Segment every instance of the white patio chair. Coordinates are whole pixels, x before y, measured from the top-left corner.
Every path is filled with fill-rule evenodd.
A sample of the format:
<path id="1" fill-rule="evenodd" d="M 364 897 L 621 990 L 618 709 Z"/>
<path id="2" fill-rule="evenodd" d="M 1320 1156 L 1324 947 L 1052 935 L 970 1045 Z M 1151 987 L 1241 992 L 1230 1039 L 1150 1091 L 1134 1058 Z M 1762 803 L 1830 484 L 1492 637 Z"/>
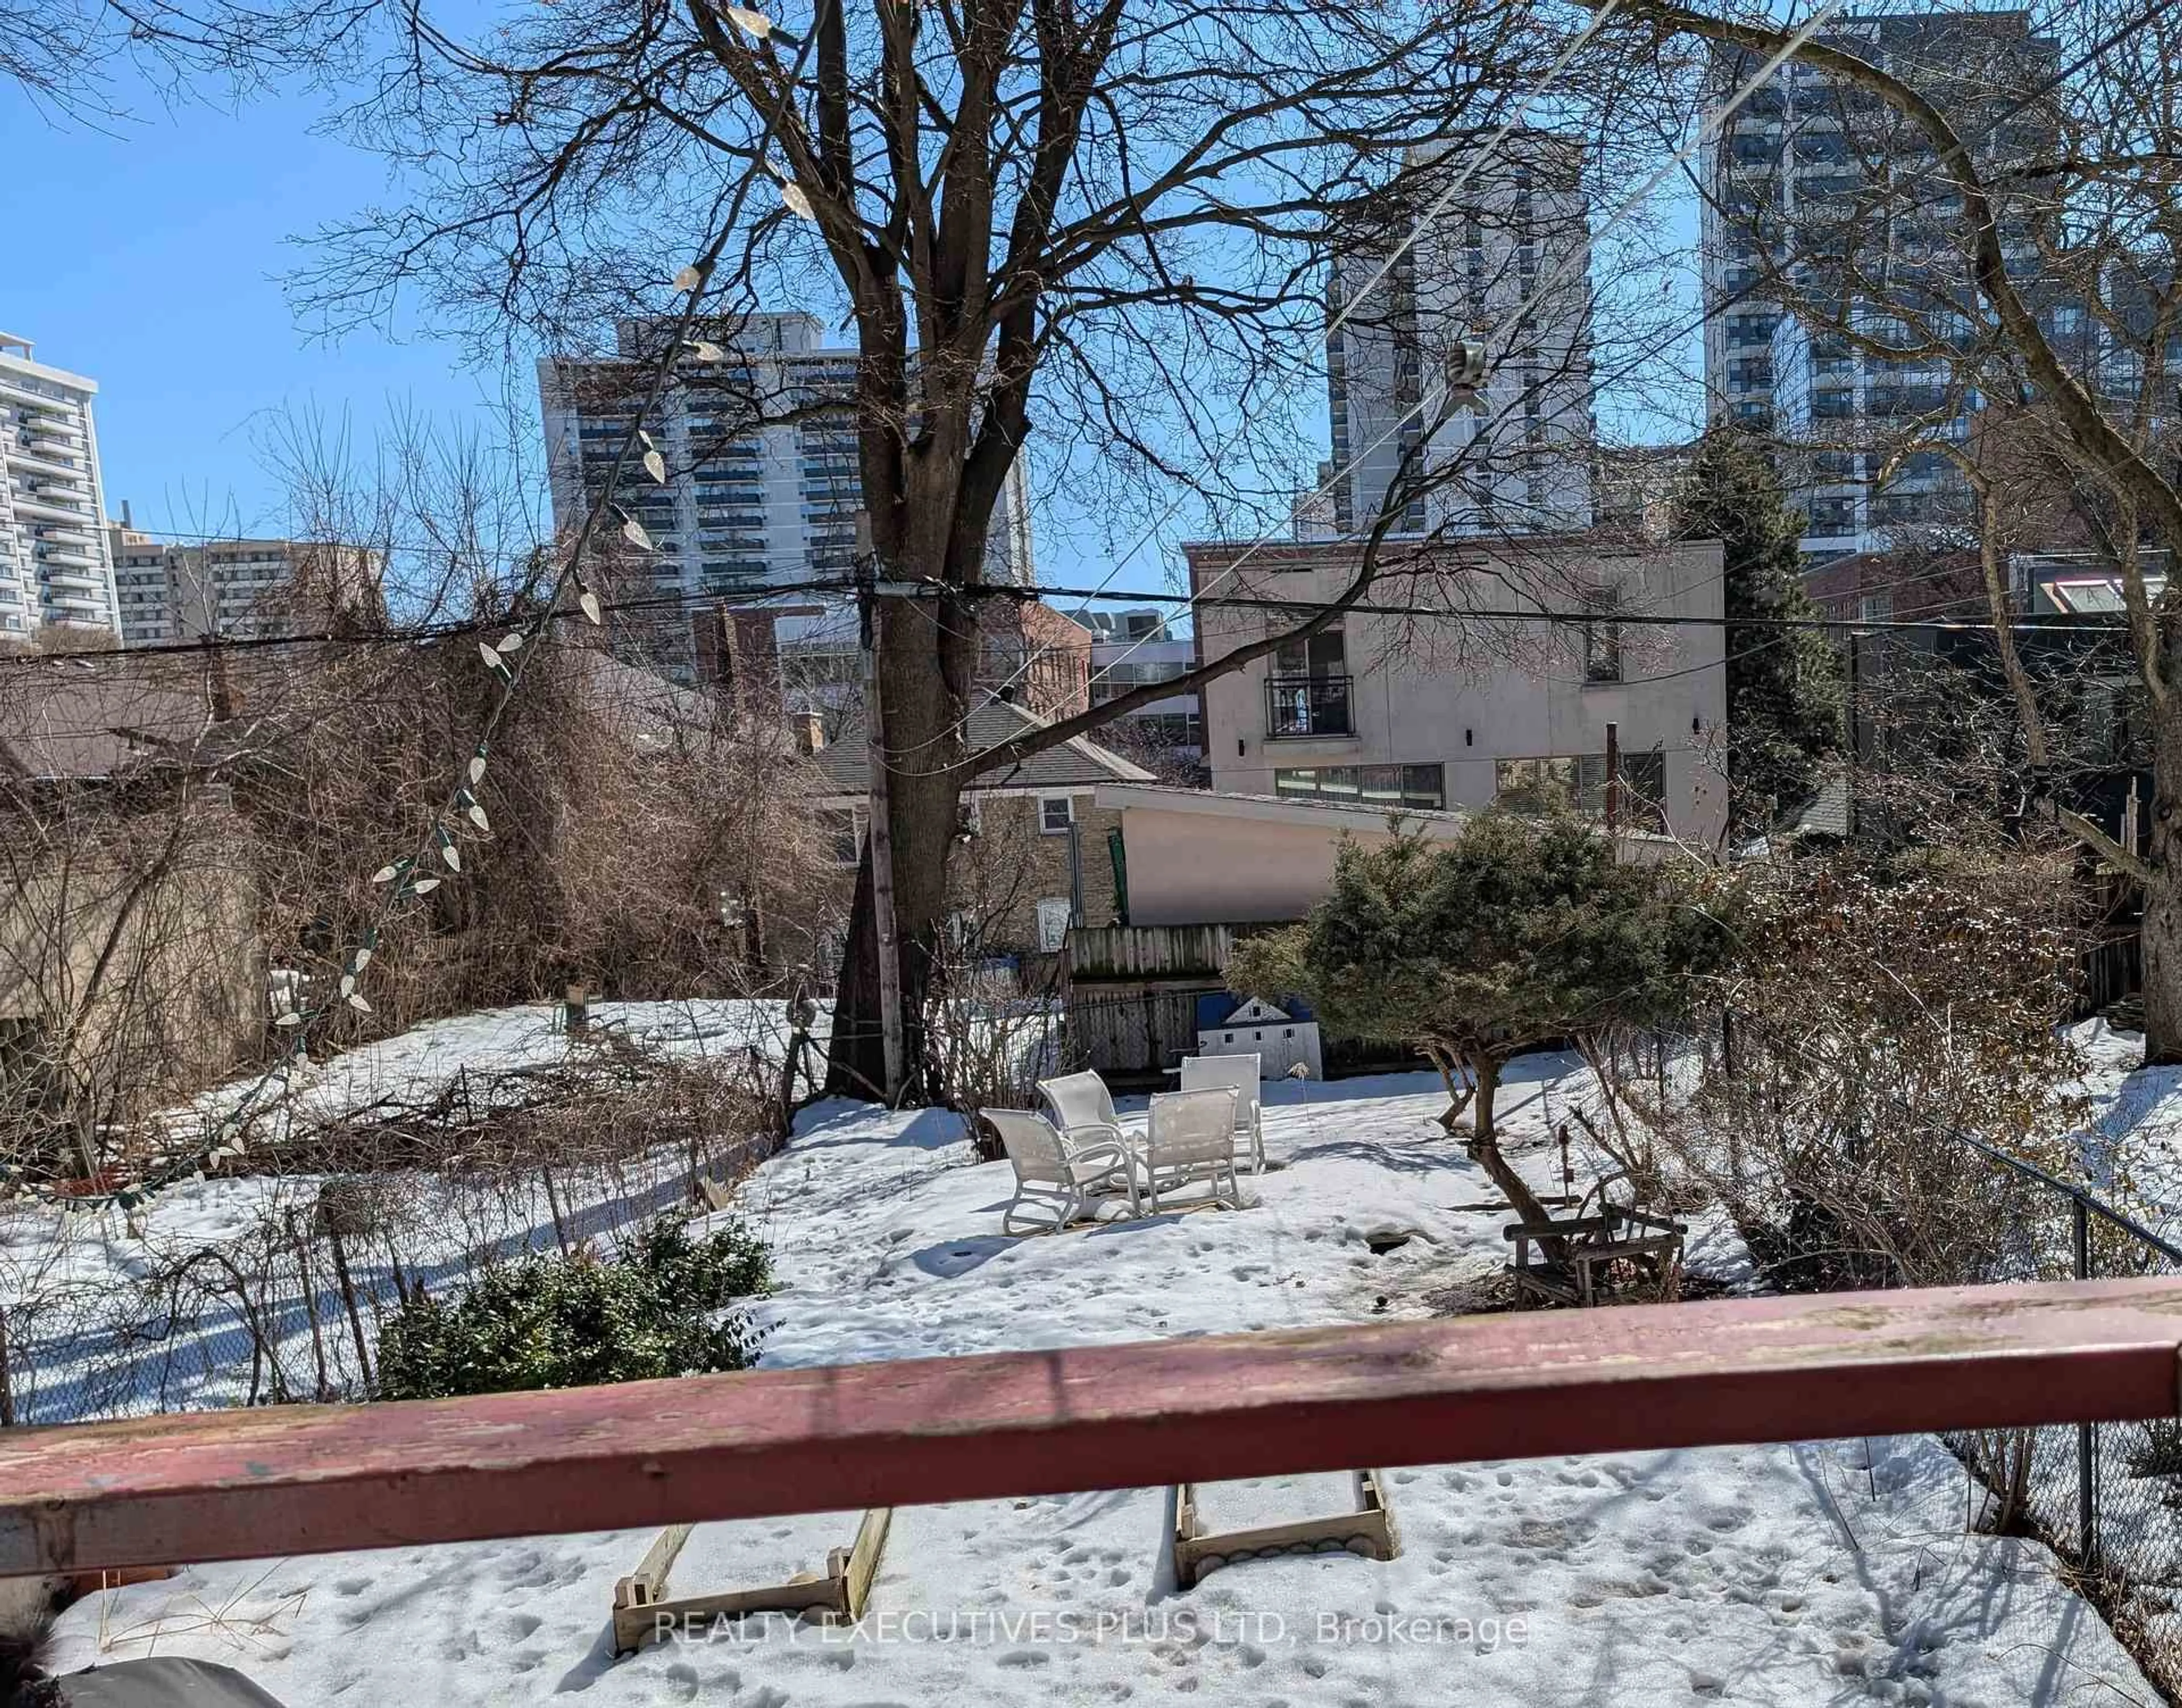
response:
<path id="1" fill-rule="evenodd" d="M 1235 1162 L 1235 1093 L 1230 1086 L 1155 1094 L 1150 1098 L 1148 1132 L 1144 1157 L 1148 1179 L 1148 1202 L 1154 1214 L 1160 1210 L 1160 1194 L 1201 1180 L 1211 1186 L 1210 1202 L 1241 1208 L 1241 1194 Z"/>
<path id="2" fill-rule="evenodd" d="M 1121 1126 L 1108 1089 L 1098 1074 L 1089 1070 L 1038 1082 L 1054 1125 L 1072 1143 L 1081 1144 L 1107 1141 L 1127 1146 L 1131 1136 Z"/>
<path id="3" fill-rule="evenodd" d="M 1186 1057 L 1181 1063 L 1179 1089 L 1184 1092 L 1204 1089 L 1228 1088 L 1235 1092 L 1234 1141 L 1238 1156 L 1247 1155 L 1251 1173 L 1262 1173 L 1265 1165 L 1260 1111 L 1260 1056 L 1254 1053 Z"/>
<path id="4" fill-rule="evenodd" d="M 1020 1110 L 987 1108 L 980 1113 L 998 1130 L 1016 1175 L 1016 1192 L 1003 1213 L 1002 1231 L 1007 1235 L 1044 1229 L 1055 1232 L 1077 1220 L 1095 1218 L 1099 1207 L 1125 1197 L 1133 1216 L 1141 1213 L 1135 1158 L 1121 1142 L 1110 1139 L 1078 1145 L 1069 1141 L 1040 1114 Z M 1015 1224 L 1018 1213 L 1027 1208 L 1042 1210 L 1051 1220 L 1028 1220 L 1021 1230 Z"/>

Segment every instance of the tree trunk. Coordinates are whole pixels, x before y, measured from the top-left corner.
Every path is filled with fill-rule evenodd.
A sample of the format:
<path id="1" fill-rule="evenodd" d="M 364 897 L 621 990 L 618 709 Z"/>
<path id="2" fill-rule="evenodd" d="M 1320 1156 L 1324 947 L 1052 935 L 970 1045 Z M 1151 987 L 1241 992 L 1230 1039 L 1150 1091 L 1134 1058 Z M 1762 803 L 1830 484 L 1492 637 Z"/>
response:
<path id="1" fill-rule="evenodd" d="M 2157 712 L 2152 823 L 2140 937 L 2146 1065 L 2182 1062 L 2182 694 L 2169 694 Z"/>
<path id="2" fill-rule="evenodd" d="M 894 916 L 902 1018 L 904 1097 L 928 1102 L 939 1094 L 922 1022 L 947 908 L 947 871 L 959 820 L 960 780 L 947 769 L 962 756 L 963 721 L 969 705 L 977 638 L 966 611 L 949 614 L 950 600 L 880 600 L 881 682 L 889 777 L 889 817 L 893 849 Z M 872 882 L 871 839 L 867 837 L 858 873 L 829 1047 L 828 1091 L 866 1099 L 880 1096 L 886 1080 Z"/>
<path id="3" fill-rule="evenodd" d="M 1468 1058 L 1476 1087 L 1473 1101 L 1474 1121 L 1472 1135 L 1467 1147 L 1470 1156 L 1482 1166 L 1523 1221 L 1542 1223 L 1551 1220 L 1548 1211 L 1499 1150 L 1494 1119 L 1494 1106 L 1501 1065 L 1498 1059 L 1484 1053 L 1473 1053 Z"/>

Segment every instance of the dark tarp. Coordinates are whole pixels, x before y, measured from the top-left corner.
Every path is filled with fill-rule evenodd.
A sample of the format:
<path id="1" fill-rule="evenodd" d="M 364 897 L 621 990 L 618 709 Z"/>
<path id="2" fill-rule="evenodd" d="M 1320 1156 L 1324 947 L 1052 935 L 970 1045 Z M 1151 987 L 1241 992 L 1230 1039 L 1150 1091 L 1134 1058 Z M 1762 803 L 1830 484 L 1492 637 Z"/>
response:
<path id="1" fill-rule="evenodd" d="M 240 1673 L 223 1666 L 179 1657 L 157 1657 L 120 1662 L 62 1676 L 57 1679 L 61 1700 L 70 1708 L 282 1708 L 277 1700 Z"/>

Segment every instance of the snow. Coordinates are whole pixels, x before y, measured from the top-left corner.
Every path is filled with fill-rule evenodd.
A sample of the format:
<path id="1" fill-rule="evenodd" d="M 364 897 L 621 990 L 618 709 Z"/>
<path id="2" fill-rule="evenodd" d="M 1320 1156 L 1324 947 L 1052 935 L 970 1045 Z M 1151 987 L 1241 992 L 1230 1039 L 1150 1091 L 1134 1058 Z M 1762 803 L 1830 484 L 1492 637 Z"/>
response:
<path id="1" fill-rule="evenodd" d="M 291 1208 L 307 1221 L 324 1177 L 302 1172 L 181 1181 L 127 1216 L 110 1208 L 63 1213 L 42 1204 L 0 1207 L 0 1296 L 9 1307 L 19 1412 L 28 1422 L 51 1423 L 147 1411 L 243 1404 L 256 1378 L 253 1339 L 230 1296 L 194 1288 L 170 1319 L 158 1300 L 133 1296 L 128 1287 L 207 1247 L 249 1252 Z M 789 1034 L 781 1003 L 714 1000 L 592 1003 L 588 1039 L 571 1039 L 554 1004 L 514 1005 L 423 1024 L 397 1036 L 298 1068 L 281 1099 L 266 1104 L 252 1142 L 261 1157 L 289 1133 L 379 1106 L 424 1104 L 459 1080 L 482 1108 L 515 1095 L 511 1074 L 583 1063 L 615 1037 L 669 1059 L 756 1054 L 777 1064 Z M 553 1246 L 559 1236 L 553 1209 L 534 1182 L 467 1182 L 392 1174 L 380 1178 L 400 1198 L 405 1219 L 399 1259 L 407 1277 L 440 1290 L 466 1277 L 479 1250 Z M 564 1169 L 559 1225 L 573 1239 L 610 1243 L 617 1232 L 687 1198 L 687 1153 L 672 1147 L 657 1153 Z M 335 1385 L 357 1378 L 349 1333 L 321 1259 L 316 1344 L 294 1274 L 263 1308 L 291 1377 L 324 1359 Z M 247 1077 L 206 1092 L 158 1119 L 179 1145 L 194 1147 L 202 1126 L 230 1112 L 257 1081 Z M 372 1240 L 350 1252 L 352 1280 L 368 1299 L 395 1296 L 392 1247 Z"/>
<path id="2" fill-rule="evenodd" d="M 2143 1040 L 2140 1033 L 2114 1031 L 2101 1019 L 2071 1028 L 2068 1036 L 2085 1059 L 2086 1070 L 2076 1090 L 2089 1098 L 2091 1108 L 2081 1140 L 2085 1172 L 2094 1186 L 2170 1239 L 2182 1244 L 2182 1066 L 2142 1067 Z"/>
<path id="3" fill-rule="evenodd" d="M 494 1077 L 524 1069 L 560 1065 L 590 1046 L 564 1031 L 559 1004 L 510 1005 L 423 1023 L 393 1037 L 345 1051 L 324 1062 L 304 1062 L 291 1075 L 287 1097 L 268 1103 L 302 1125 L 355 1113 L 376 1103 L 424 1101 L 463 1074 L 489 1087 Z M 778 1063 L 789 1034 L 782 1003 L 745 999 L 694 999 L 646 1002 L 594 1002 L 586 1008 L 592 1044 L 612 1034 L 660 1054 L 684 1057 L 723 1056 L 750 1051 Z M 208 1091 L 154 1122 L 186 1143 L 207 1125 L 232 1113 L 259 1081 L 254 1074 Z M 263 1119 L 263 1140 L 275 1141 L 285 1129 L 278 1114 Z M 822 1051 L 827 1036 L 823 1007 L 813 1037 Z"/>
<path id="4" fill-rule="evenodd" d="M 66 1668 L 157 1650 L 236 1664 L 293 1708 L 335 1702 L 528 1703 L 566 1691 L 605 1705 L 705 1700 L 743 1708 L 1049 1702 L 1072 1707 L 1188 1698 L 1227 1708 L 1301 1705 L 1688 1704 L 2152 1702 L 2157 1695 L 2037 1544 L 1965 1534 L 1965 1477 L 1936 1442 L 1915 1438 L 1387 1469 L 1398 1558 L 1310 1556 L 1232 1565 L 1178 1592 L 1168 1554 L 1174 1496 L 1164 1488 L 899 1510 L 861 1628 L 835 1632 L 773 1616 L 682 1636 L 617 1661 L 606 1631 L 614 1580 L 634 1568 L 652 1533 L 572 1535 L 206 1567 L 80 1602 L 63 1617 L 55 1659 Z M 1497 1191 L 1432 1122 L 1444 1097 L 1428 1075 L 1266 1086 L 1267 1174 L 1245 1179 L 1245 1204 L 1005 1240 L 996 1230 L 1012 1180 L 1005 1164 L 974 1165 L 953 1116 L 828 1102 L 804 1113 L 794 1143 L 744 1183 L 739 1208 L 772 1246 L 781 1290 L 762 1303 L 767 1365 L 800 1365 L 1424 1316 L 1466 1305 L 1505 1262 Z M 786 1580 L 851 1539 L 853 1514 L 700 1528 L 669 1581 L 673 1595 Z M 1542 1190 L 1559 1160 L 1546 1136 L 1589 1084 L 1570 1057 L 1519 1062 L 1504 1095 L 1511 1151 Z M 1319 1476 L 1199 1487 L 1208 1524 L 1321 1516 L 1346 1479 Z M 1740 1241 L 1716 1216 L 1695 1229 L 1693 1265 L 1747 1284 Z M 1577 1148 L 1579 1186 L 1598 1166 Z"/>

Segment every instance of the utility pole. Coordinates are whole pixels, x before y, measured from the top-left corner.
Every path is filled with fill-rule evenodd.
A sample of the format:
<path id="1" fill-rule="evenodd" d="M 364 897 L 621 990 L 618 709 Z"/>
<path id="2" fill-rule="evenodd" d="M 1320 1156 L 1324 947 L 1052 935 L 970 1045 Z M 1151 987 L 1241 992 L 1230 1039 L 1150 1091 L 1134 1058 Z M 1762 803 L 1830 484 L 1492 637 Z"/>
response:
<path id="1" fill-rule="evenodd" d="M 890 1107 L 900 1100 L 904 1074 L 902 1003 L 894 904 L 894 867 L 889 814 L 889 780 L 882 698 L 881 634 L 875 589 L 877 569 L 867 511 L 857 511 L 860 634 L 865 657 L 869 840 L 885 1080 L 884 1099 Z"/>
<path id="2" fill-rule="evenodd" d="M 1617 721 L 1609 721 L 1605 726 L 1605 780 L 1604 808 L 1606 832 L 1611 846 L 1614 843 L 1620 818 L 1620 755 Z"/>
<path id="3" fill-rule="evenodd" d="M 778 726 L 779 718 L 767 716 L 781 696 L 776 693 L 765 700 L 753 693 L 741 653 L 736 614 L 724 601 L 717 611 L 718 655 L 725 713 L 732 732 L 748 756 L 743 788 L 745 859 L 741 904 L 741 923 L 745 955 L 760 981 L 768 975 L 761 871 L 761 863 L 758 825 L 766 745 L 755 738 L 761 725 Z M 767 655 L 777 660 L 777 645 Z"/>

